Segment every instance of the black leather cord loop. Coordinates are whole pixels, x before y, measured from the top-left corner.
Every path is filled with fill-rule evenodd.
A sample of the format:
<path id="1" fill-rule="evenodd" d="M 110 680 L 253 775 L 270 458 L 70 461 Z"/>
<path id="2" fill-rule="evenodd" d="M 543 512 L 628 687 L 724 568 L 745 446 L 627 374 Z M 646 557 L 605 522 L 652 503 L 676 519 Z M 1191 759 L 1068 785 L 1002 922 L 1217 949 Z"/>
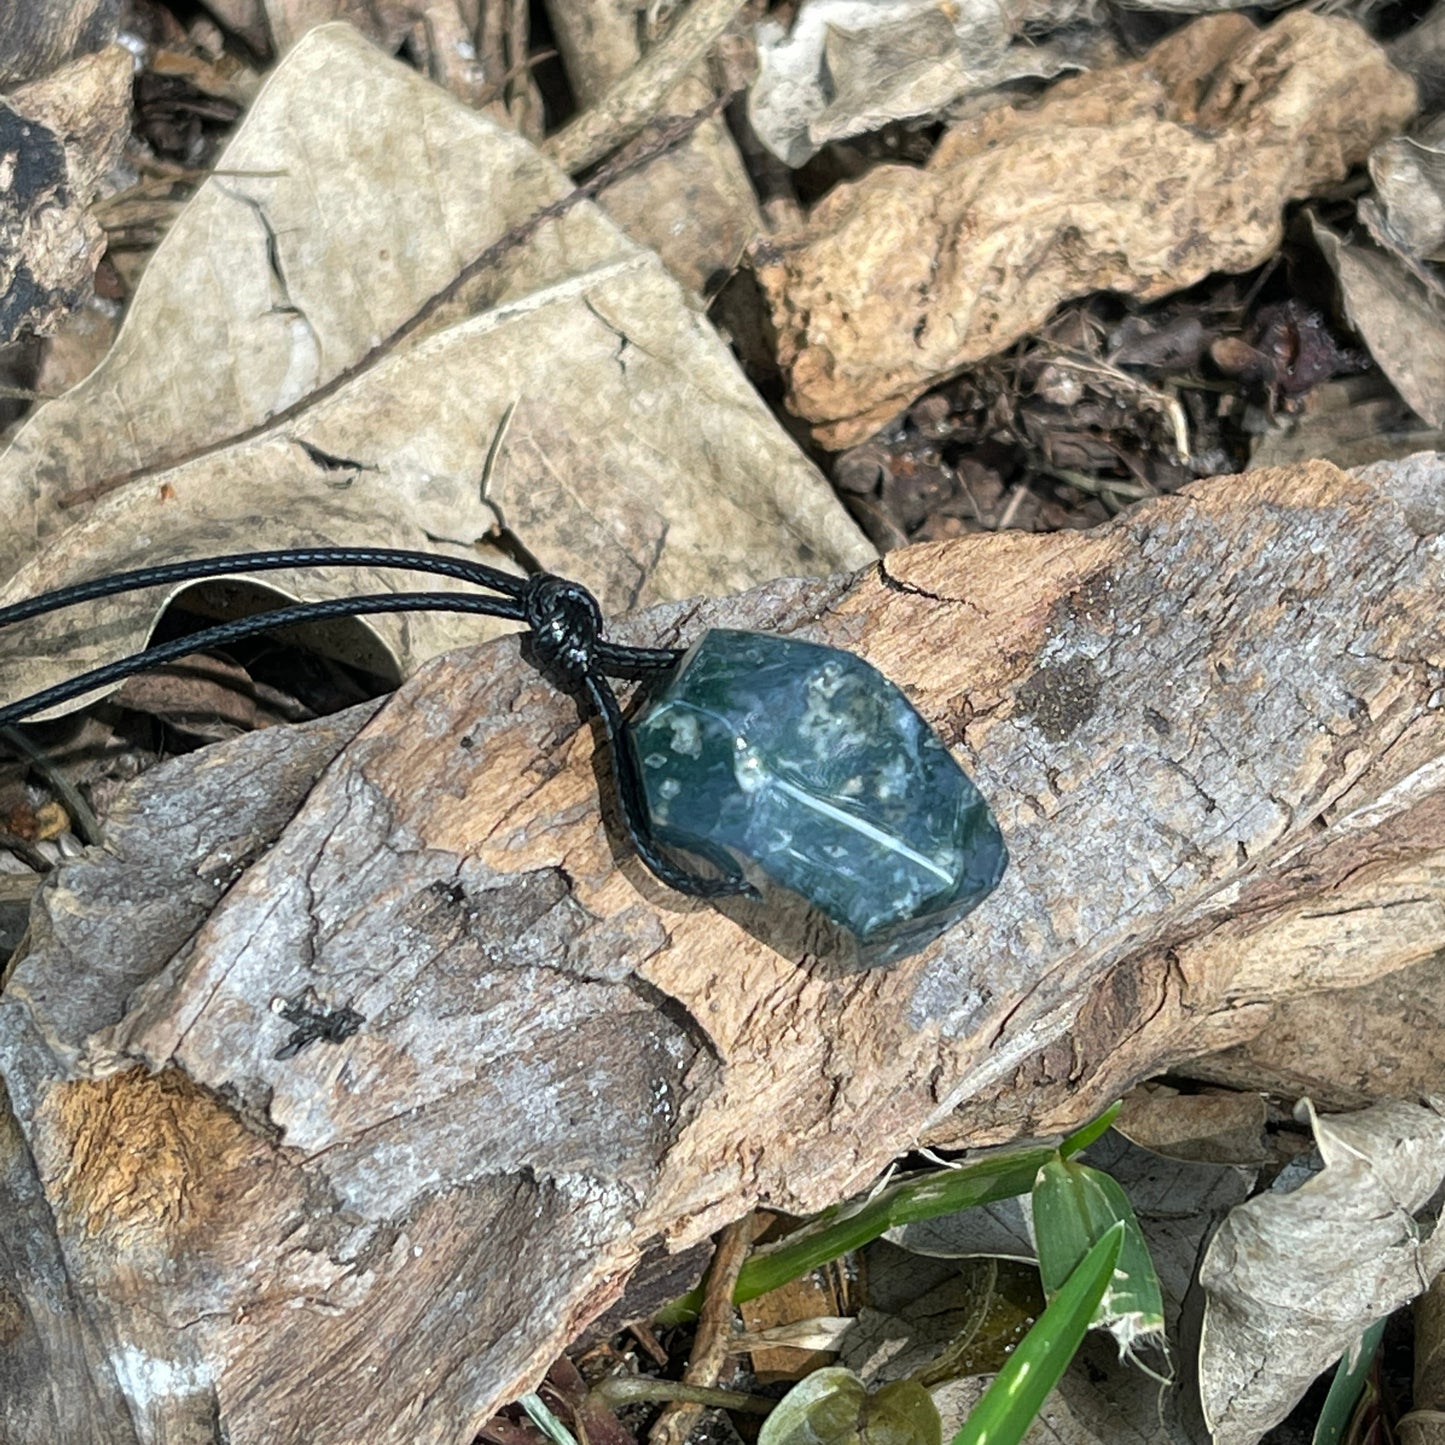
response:
<path id="1" fill-rule="evenodd" d="M 690 896 L 715 897 L 753 892 L 741 875 L 703 876 L 675 865 L 661 851 L 650 833 L 641 778 L 626 732 L 626 722 L 608 677 L 635 678 L 672 669 L 682 655 L 678 651 L 611 644 L 602 637 L 604 619 L 594 596 L 579 584 L 547 573 L 523 578 L 479 563 L 400 549 L 318 547 L 238 554 L 164 564 L 96 578 L 0 608 L 0 628 L 61 608 L 145 588 L 283 569 L 338 566 L 409 570 L 451 577 L 501 595 L 489 597 L 457 592 L 403 592 L 339 598 L 289 605 L 217 625 L 96 668 L 0 708 L 0 727 L 5 727 L 159 665 L 277 628 L 338 617 L 418 611 L 450 611 L 494 616 L 526 624 L 537 663 L 557 681 L 588 704 L 600 720 L 624 827 L 639 859 L 667 887 Z"/>
<path id="2" fill-rule="evenodd" d="M 521 600 L 537 658 L 544 668 L 573 685 L 598 669 L 597 651 L 603 624 L 600 607 L 591 593 L 578 584 L 553 574 L 541 573 L 528 578 Z"/>

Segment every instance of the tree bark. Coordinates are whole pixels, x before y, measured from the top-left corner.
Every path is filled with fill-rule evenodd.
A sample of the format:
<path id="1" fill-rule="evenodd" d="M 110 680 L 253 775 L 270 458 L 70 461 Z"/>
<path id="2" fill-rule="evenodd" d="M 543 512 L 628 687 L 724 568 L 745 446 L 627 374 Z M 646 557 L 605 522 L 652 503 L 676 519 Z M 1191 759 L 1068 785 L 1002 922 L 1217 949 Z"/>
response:
<path id="1" fill-rule="evenodd" d="M 822 952 L 808 920 L 664 894 L 599 820 L 593 733 L 505 640 L 431 662 L 386 703 L 296 730 L 264 732 L 170 764 L 136 783 L 104 847 L 60 869 L 36 902 L 31 940 L 0 1001 L 0 1063 L 14 1116 L 0 1202 L 0 1395 L 10 1440 L 462 1441 L 619 1295 L 644 1248 L 689 1246 L 758 1202 L 808 1212 L 859 1189 L 913 1144 L 998 1144 L 1079 1124 L 1140 1078 L 1248 1047 L 1284 1008 L 1438 970 L 1445 955 L 1445 471 L 1433 455 L 1348 475 L 1322 463 L 1200 484 L 1089 534 L 979 536 L 897 552 L 854 578 L 776 583 L 733 599 L 655 609 L 613 635 L 671 644 L 717 624 L 793 631 L 861 653 L 904 687 L 994 804 L 1014 859 L 1000 890 L 928 951 L 887 970 L 852 970 Z M 363 1016 L 356 1034 L 278 1059 L 292 1027 L 276 1010 L 295 1001 Z M 1388 1094 L 1391 1078 L 1361 1076 L 1355 1060 L 1350 1089 Z"/>

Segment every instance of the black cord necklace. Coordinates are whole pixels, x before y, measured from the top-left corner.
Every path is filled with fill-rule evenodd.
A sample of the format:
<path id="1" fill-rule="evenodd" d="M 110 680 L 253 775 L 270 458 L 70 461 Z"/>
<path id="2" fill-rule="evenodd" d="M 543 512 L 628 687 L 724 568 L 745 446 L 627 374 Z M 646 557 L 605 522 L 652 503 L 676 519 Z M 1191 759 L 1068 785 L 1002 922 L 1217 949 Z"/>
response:
<path id="1" fill-rule="evenodd" d="M 99 577 L 0 608 L 0 629 L 63 608 L 140 589 L 249 573 L 322 566 L 405 570 L 449 577 L 481 589 L 479 593 L 420 591 L 365 595 L 289 605 L 213 626 L 93 669 L 0 708 L 2 728 L 153 667 L 280 627 L 347 616 L 422 611 L 478 613 L 524 624 L 537 666 L 598 717 L 627 840 L 647 869 L 671 890 L 694 897 L 757 896 L 759 885 L 775 884 L 800 895 L 863 942 L 874 962 L 914 952 L 988 896 L 1003 874 L 1008 854 L 987 804 L 935 734 L 894 684 L 852 653 L 796 639 L 716 628 L 687 652 L 608 642 L 598 601 L 582 585 L 545 572 L 522 578 L 476 562 L 401 549 L 317 547 L 237 554 L 165 564 Z M 628 724 L 611 679 L 670 679 L 640 717 Z M 696 873 L 672 860 L 664 848 L 686 852 L 718 866 L 717 874 Z"/>
<path id="2" fill-rule="evenodd" d="M 223 623 L 98 667 L 0 708 L 1 728 L 149 669 L 277 628 L 340 617 L 418 611 L 447 611 L 488 615 L 525 624 L 539 665 L 552 677 L 588 703 L 600 720 L 624 827 L 637 856 L 661 883 L 682 894 L 706 898 L 753 892 L 743 876 L 704 876 L 679 867 L 660 852 L 649 831 L 636 757 L 625 744 L 625 720 L 610 677 L 634 679 L 674 670 L 682 654 L 673 650 L 622 646 L 601 637 L 603 618 L 594 596 L 579 584 L 544 572 L 522 578 L 479 563 L 401 549 L 320 547 L 218 556 L 121 572 L 55 590 L 0 609 L 0 629 L 49 612 L 145 588 L 247 573 L 322 566 L 407 570 L 454 578 L 501 595 L 479 596 L 448 592 L 405 592 L 338 598 L 287 606 Z"/>

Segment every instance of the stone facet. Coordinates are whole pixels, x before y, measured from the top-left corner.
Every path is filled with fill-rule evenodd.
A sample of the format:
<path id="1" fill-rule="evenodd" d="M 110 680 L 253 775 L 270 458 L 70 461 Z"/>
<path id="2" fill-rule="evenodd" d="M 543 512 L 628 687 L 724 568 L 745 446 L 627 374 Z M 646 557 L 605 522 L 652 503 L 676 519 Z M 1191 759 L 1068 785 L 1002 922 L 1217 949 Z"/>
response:
<path id="1" fill-rule="evenodd" d="M 758 886 L 777 885 L 799 895 L 859 939 L 874 962 L 916 951 L 981 902 L 1000 881 L 1008 856 L 995 819 L 981 795 L 901 691 L 861 658 L 834 648 L 767 634 L 718 629 L 707 632 L 630 729 L 654 833 L 661 843 L 707 858 L 730 858 Z"/>

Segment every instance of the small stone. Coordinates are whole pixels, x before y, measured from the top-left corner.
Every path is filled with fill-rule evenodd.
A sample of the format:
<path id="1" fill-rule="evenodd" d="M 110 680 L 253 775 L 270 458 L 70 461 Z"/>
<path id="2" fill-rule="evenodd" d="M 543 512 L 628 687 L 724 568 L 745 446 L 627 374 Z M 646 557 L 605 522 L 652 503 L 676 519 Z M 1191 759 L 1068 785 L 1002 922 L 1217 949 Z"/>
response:
<path id="1" fill-rule="evenodd" d="M 1000 881 L 1008 856 L 996 822 L 982 796 L 903 693 L 863 659 L 835 648 L 767 634 L 715 629 L 706 633 L 630 729 L 655 837 L 664 844 L 706 858 L 728 857 L 758 886 L 777 885 L 799 895 L 859 939 L 871 962 L 889 961 L 918 950 L 980 903 Z"/>

